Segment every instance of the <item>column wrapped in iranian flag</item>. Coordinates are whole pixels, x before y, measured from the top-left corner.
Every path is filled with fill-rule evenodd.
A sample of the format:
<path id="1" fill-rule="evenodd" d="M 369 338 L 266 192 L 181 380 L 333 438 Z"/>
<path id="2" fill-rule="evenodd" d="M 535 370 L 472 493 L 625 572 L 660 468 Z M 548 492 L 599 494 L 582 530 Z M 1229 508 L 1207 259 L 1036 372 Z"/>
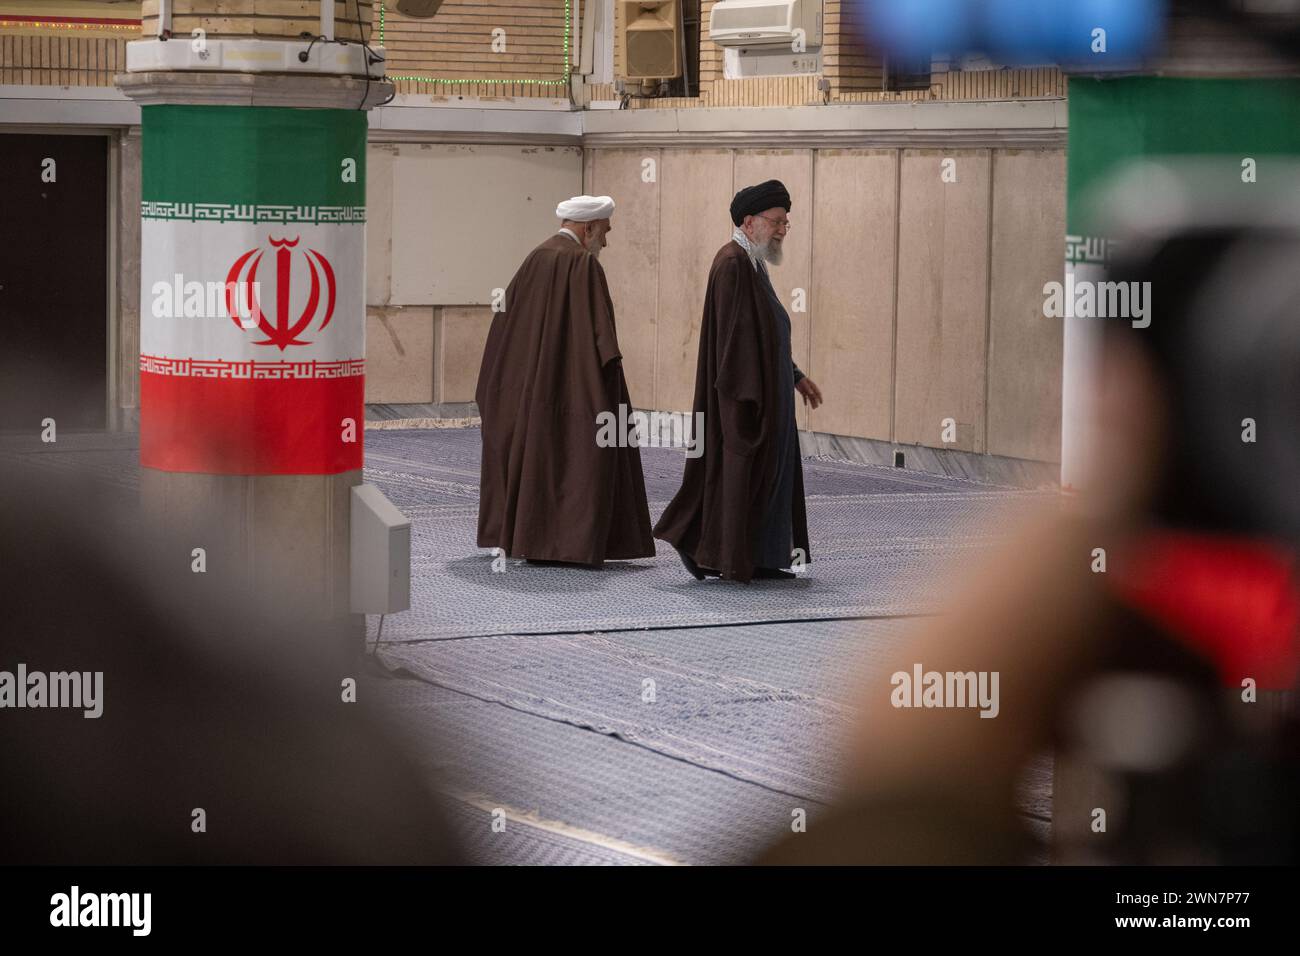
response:
<path id="1" fill-rule="evenodd" d="M 357 111 L 253 107 L 156 105 L 143 107 L 140 411 L 141 464 L 165 471 L 223 474 L 329 474 L 363 467 L 366 113 Z"/>

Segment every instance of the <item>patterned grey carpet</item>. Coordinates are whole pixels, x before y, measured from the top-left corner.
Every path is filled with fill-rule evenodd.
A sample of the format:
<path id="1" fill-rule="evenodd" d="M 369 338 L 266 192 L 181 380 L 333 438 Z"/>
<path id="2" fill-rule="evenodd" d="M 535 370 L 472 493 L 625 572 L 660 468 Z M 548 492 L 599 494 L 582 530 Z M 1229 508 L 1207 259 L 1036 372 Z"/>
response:
<path id="1" fill-rule="evenodd" d="M 478 429 L 368 432 L 366 477 L 412 520 L 412 610 L 385 620 L 383 638 L 386 643 L 493 634 L 527 634 L 904 615 L 931 612 L 940 604 L 946 573 L 992 544 L 988 531 L 1036 493 L 880 467 L 811 459 L 804 462 L 813 564 L 798 581 L 757 581 L 744 585 L 712 579 L 698 583 L 686 574 L 670 547 L 658 541 L 656 559 L 607 563 L 602 570 L 534 566 L 512 559 L 495 573 L 490 553 L 475 546 L 477 522 Z M 652 521 L 656 520 L 679 485 L 684 459 L 679 449 L 648 448 L 641 450 Z"/>
<path id="2" fill-rule="evenodd" d="M 854 675 L 873 658 L 896 646 L 907 629 L 903 621 L 824 622 L 793 627 L 741 627 L 599 634 L 491 637 L 426 645 L 404 645 L 380 651 L 385 665 L 404 670 L 428 682 L 482 700 L 626 741 L 669 757 L 782 792 L 824 802 L 833 796 L 838 739 L 852 727 Z"/>
<path id="3" fill-rule="evenodd" d="M 390 665 L 412 666 L 419 679 L 374 680 L 362 685 L 413 753 L 459 799 L 450 818 L 473 860 L 494 864 L 637 864 L 667 862 L 712 865 L 743 864 L 790 831 L 793 811 L 803 809 L 813 827 L 835 788 L 836 769 L 856 685 L 906 636 L 906 623 L 873 621 L 754 626 L 598 635 L 480 638 L 427 645 L 428 656 L 412 644 L 384 654 Z M 1050 763 L 1032 765 L 1020 798 L 1025 822 L 1045 844 L 1050 807 Z M 501 832 L 491 829 L 490 807 L 510 813 Z M 645 676 L 656 681 L 654 702 L 642 699 Z M 602 641 L 587 655 L 588 640 Z"/>
<path id="4" fill-rule="evenodd" d="M 484 862 L 527 865 L 554 862 L 582 864 L 593 861 L 740 864 L 789 830 L 792 808 L 805 808 L 814 821 L 817 805 L 601 734 L 409 679 L 365 682 L 360 691 L 379 696 L 395 727 L 421 761 L 455 792 L 465 794 L 465 813 L 450 817 L 471 856 Z M 492 832 L 485 807 L 511 811 L 503 833 Z M 557 840 L 557 825 L 567 831 L 567 839 Z"/>
<path id="5" fill-rule="evenodd" d="M 478 430 L 369 431 L 366 475 L 413 521 L 412 609 L 385 619 L 379 657 L 401 679 L 372 682 L 395 726 L 459 797 L 453 817 L 472 856 L 481 862 L 539 864 L 741 863 L 789 831 L 793 811 L 805 809 L 811 822 L 834 795 L 841 748 L 854 716 L 854 690 L 910 633 L 908 616 L 939 608 L 952 573 L 995 542 L 994 530 L 1040 494 L 879 467 L 812 459 L 804 460 L 814 561 L 810 573 L 797 581 L 738 583 L 691 580 L 665 545 L 654 560 L 608 563 L 601 571 L 535 566 L 513 561 L 494 573 L 490 554 L 474 546 L 477 510 Z M 681 481 L 681 451 L 642 449 L 652 520 L 656 519 Z M 1050 815 L 1050 763 L 1030 767 L 1021 801 L 1026 822 L 1043 838 Z M 492 809 L 504 818 L 503 830 L 490 827 Z"/>

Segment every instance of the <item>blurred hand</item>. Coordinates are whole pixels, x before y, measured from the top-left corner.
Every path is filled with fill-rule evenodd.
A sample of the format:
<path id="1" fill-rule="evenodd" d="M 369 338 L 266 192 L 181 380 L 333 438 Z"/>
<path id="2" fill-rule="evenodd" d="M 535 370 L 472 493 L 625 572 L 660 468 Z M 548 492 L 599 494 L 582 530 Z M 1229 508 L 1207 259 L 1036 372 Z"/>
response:
<path id="1" fill-rule="evenodd" d="M 804 404 L 809 405 L 815 410 L 823 401 L 822 393 L 816 384 L 809 378 L 805 377 L 796 384 L 796 389 L 803 397 Z"/>

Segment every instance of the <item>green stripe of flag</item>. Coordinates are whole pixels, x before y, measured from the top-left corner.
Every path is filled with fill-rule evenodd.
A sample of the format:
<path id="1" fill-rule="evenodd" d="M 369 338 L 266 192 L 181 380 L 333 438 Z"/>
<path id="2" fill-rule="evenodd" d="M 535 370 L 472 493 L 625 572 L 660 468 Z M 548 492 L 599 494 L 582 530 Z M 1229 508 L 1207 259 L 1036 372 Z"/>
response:
<path id="1" fill-rule="evenodd" d="M 219 106 L 154 105 L 142 108 L 143 150 L 142 199 L 147 202 L 246 204 L 283 204 L 309 206 L 364 206 L 367 120 L 363 111 Z M 355 160 L 355 181 L 345 181 L 345 160 Z"/>
<path id="2" fill-rule="evenodd" d="M 1239 182 L 1243 157 L 1293 157 L 1300 152 L 1300 80 L 1285 78 L 1274 79 L 1126 77 L 1071 80 L 1068 105 L 1070 137 L 1067 180 L 1068 232 L 1087 235 L 1098 227 L 1089 220 L 1088 192 L 1127 162 L 1149 156 L 1198 154 L 1222 162 L 1226 182 Z M 1265 182 L 1267 159 L 1260 159 L 1260 182 Z"/>

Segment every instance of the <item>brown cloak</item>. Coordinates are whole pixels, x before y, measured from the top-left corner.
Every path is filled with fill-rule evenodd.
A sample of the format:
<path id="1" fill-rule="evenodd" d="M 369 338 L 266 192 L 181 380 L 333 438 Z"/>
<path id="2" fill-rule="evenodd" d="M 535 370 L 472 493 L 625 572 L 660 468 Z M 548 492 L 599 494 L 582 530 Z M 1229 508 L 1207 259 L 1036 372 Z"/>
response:
<path id="1" fill-rule="evenodd" d="M 483 424 L 478 547 L 502 549 L 509 556 L 587 564 L 655 555 L 638 447 L 598 447 L 597 414 L 606 410 L 617 416 L 620 402 L 632 408 L 623 374 L 611 300 L 603 268 L 580 244 L 559 232 L 530 252 L 506 290 L 505 309 L 492 318 L 476 390 L 476 399 Z"/>
<path id="2" fill-rule="evenodd" d="M 777 402 L 793 402 L 793 394 L 780 394 L 779 362 L 790 363 L 790 356 L 778 356 L 775 320 L 760 279 L 743 248 L 731 240 L 716 255 L 709 274 L 701 328 L 693 411 L 704 414 L 704 454 L 686 460 L 683 484 L 655 527 L 654 534 L 690 555 L 699 566 L 719 570 L 724 578 L 747 581 L 754 575 L 753 549 L 763 515 L 772 495 L 778 473 L 780 448 L 774 438 Z M 810 558 L 801 463 L 795 464 L 792 509 L 793 545 Z"/>

